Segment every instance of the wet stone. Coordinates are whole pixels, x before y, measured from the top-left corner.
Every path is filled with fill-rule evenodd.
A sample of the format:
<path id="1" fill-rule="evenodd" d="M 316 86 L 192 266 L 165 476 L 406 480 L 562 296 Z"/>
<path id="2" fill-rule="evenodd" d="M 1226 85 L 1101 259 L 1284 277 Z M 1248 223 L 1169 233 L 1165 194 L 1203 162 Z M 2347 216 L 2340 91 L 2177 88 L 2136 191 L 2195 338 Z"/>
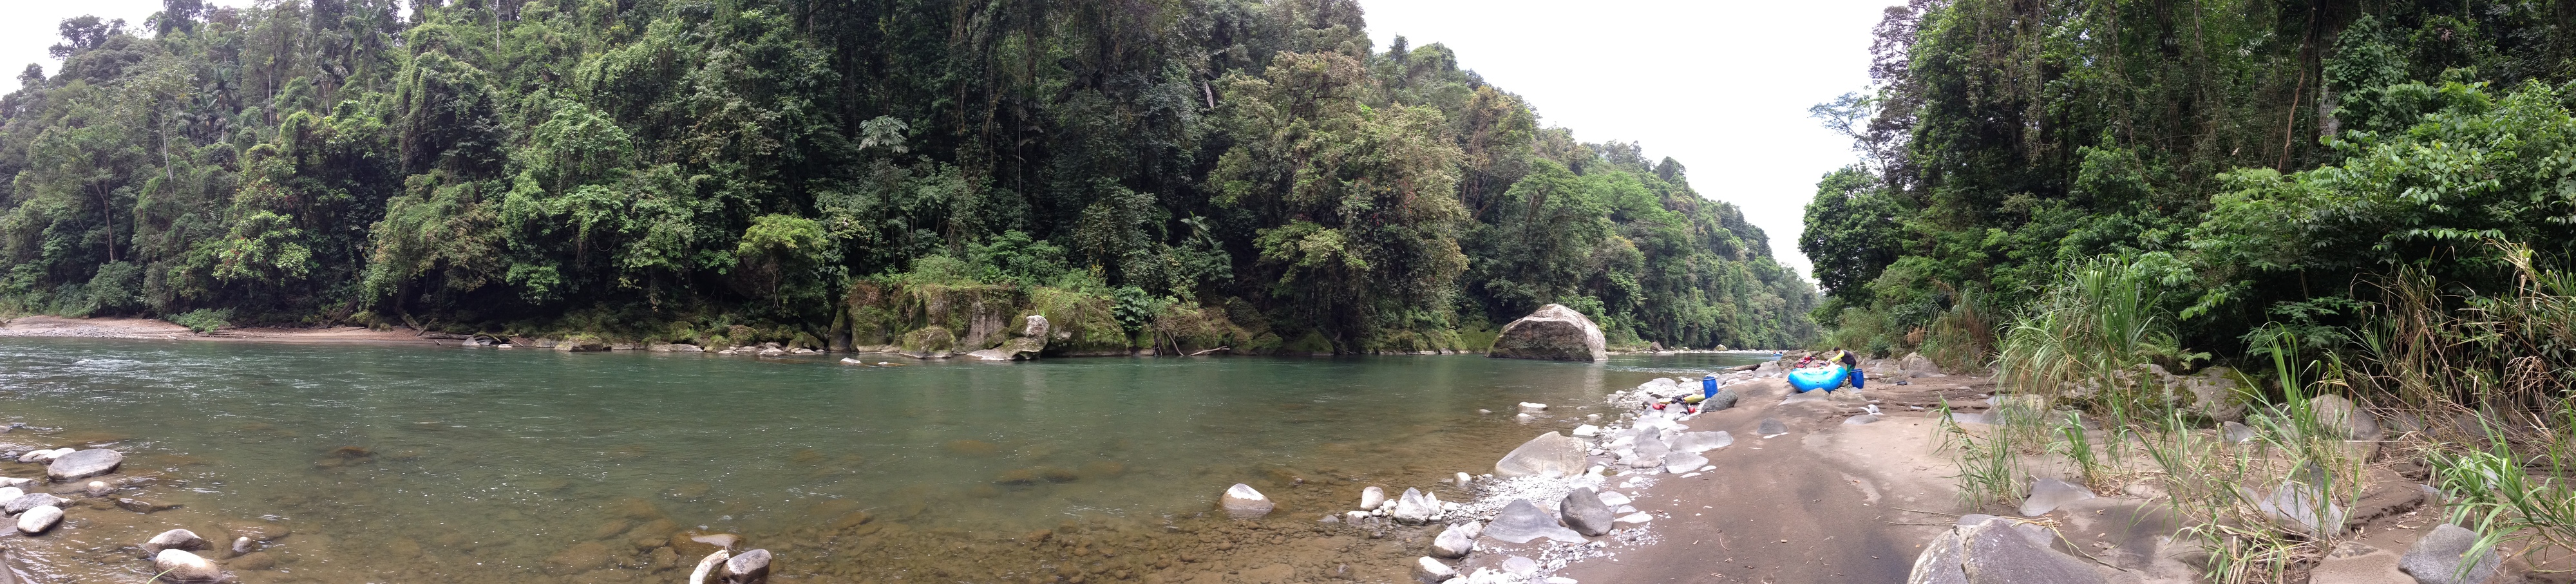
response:
<path id="1" fill-rule="evenodd" d="M 173 529 L 159 534 L 142 544 L 142 549 L 148 554 L 156 554 L 165 549 L 176 549 L 188 551 L 204 550 L 212 544 L 208 541 L 187 529 Z"/>
<path id="2" fill-rule="evenodd" d="M 76 451 L 56 457 L 48 465 L 47 474 L 52 480 L 63 481 L 82 479 L 114 472 L 121 464 L 124 457 L 121 453 L 106 449 L 92 449 Z"/>
<path id="3" fill-rule="evenodd" d="M 1569 543 L 1582 543 L 1586 541 L 1581 534 L 1560 525 L 1556 517 L 1527 500 L 1514 500 L 1506 505 L 1484 529 L 1483 535 L 1514 544 L 1523 544 L 1542 537 Z"/>
<path id="4" fill-rule="evenodd" d="M 47 493 L 30 493 L 9 500 L 4 503 L 0 503 L 0 511 L 12 515 L 23 513 L 32 508 L 46 505 L 59 506 L 69 500 Z"/>

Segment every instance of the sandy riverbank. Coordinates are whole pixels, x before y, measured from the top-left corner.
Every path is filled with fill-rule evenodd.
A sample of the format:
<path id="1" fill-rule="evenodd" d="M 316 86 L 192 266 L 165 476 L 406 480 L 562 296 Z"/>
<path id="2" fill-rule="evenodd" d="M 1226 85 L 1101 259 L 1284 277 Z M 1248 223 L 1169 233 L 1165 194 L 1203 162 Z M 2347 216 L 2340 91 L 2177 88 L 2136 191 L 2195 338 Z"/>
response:
<path id="1" fill-rule="evenodd" d="M 168 321 L 132 318 L 70 318 L 38 315 L 16 318 L 0 323 L 0 337 L 62 337 L 241 342 L 410 344 L 434 346 L 454 346 L 456 341 L 425 338 L 418 331 L 406 328 L 375 330 L 359 327 L 280 328 L 264 327 L 222 329 L 210 334 L 201 334 Z"/>

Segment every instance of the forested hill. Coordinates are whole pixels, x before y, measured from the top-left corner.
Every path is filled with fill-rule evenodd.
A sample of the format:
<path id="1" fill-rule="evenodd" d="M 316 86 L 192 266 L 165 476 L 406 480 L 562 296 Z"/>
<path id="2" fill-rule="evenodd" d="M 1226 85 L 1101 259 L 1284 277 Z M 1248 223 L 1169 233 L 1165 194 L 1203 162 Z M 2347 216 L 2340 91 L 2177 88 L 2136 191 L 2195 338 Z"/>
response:
<path id="1" fill-rule="evenodd" d="M 1552 301 L 1589 312 L 1622 344 L 1788 346 L 1812 338 L 1813 287 L 1773 261 L 1766 236 L 1731 206 L 1692 191 L 1677 160 L 1649 160 L 1636 144 L 1579 142 L 1569 130 L 1543 126 L 1528 103 L 1464 70 L 1443 45 L 1372 47 L 1353 0 L 1116 0 L 1020 3 L 881 0 L 411 0 L 281 0 L 237 10 L 171 0 L 143 24 L 66 20 L 55 75 L 31 65 L 0 106 L 0 253 L 8 267 L 0 291 L 21 312 L 161 316 L 185 322 L 410 324 L 453 331 L 594 334 L 639 342 L 892 341 L 968 289 L 1071 321 L 1091 349 L 1130 346 L 1350 352 L 1473 348 L 1501 324 Z"/>
<path id="2" fill-rule="evenodd" d="M 2005 319 L 2046 316 L 2052 285 L 2074 297 L 2105 298 L 2101 283 L 2059 279 L 2069 266 L 2114 260 L 2125 278 L 2162 293 L 2125 298 L 2137 315 L 2179 318 L 2179 343 L 2227 360 L 2286 330 L 2320 351 L 2353 348 L 2378 331 L 2372 315 L 2432 306 L 2446 311 L 2517 294 L 2568 270 L 2576 234 L 2576 121 L 2568 111 L 2576 92 L 2576 3 L 2517 0 L 2374 1 L 2038 2 L 2004 0 L 1915 0 L 1888 10 L 1874 42 L 1874 89 L 1816 108 L 1832 127 L 1847 129 L 1864 155 L 1859 164 L 1823 178 L 1800 243 L 1831 296 L 1817 313 L 1849 343 L 1950 355 L 1956 365 L 1982 364 Z"/>

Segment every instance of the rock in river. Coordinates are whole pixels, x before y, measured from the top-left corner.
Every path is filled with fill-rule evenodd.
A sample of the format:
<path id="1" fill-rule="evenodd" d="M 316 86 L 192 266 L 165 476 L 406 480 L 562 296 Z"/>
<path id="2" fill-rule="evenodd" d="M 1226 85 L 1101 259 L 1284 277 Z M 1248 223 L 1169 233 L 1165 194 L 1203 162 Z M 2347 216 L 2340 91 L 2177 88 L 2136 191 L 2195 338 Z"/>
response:
<path id="1" fill-rule="evenodd" d="M 1431 517 L 1440 511 L 1441 505 L 1436 497 L 1413 488 L 1408 488 L 1394 503 L 1388 514 L 1399 522 L 1410 524 L 1421 524 L 1429 521 Z"/>
<path id="2" fill-rule="evenodd" d="M 225 579 L 226 574 L 212 562 L 187 551 L 170 549 L 159 552 L 154 558 L 154 566 L 161 574 L 160 579 L 178 582 L 215 582 Z"/>
<path id="3" fill-rule="evenodd" d="M 1535 438 L 1516 448 L 1496 463 L 1494 475 L 1502 477 L 1538 475 L 1568 477 L 1582 474 L 1587 468 L 1588 448 L 1584 441 L 1551 431 Z"/>
<path id="4" fill-rule="evenodd" d="M 1255 489 L 1245 484 L 1238 483 L 1229 488 L 1221 498 L 1220 506 L 1233 517 L 1242 518 L 1259 517 L 1265 515 L 1275 508 L 1275 504 Z"/>
<path id="5" fill-rule="evenodd" d="M 1592 487 L 1580 487 L 1569 493 L 1560 506 L 1565 525 L 1577 532 L 1587 536 L 1598 536 L 1609 532 L 1613 527 L 1614 516 L 1611 509 L 1601 500 Z"/>
<path id="6" fill-rule="evenodd" d="M 1517 499 L 1507 504 L 1485 528 L 1482 534 L 1506 542 L 1522 545 L 1538 538 L 1545 537 L 1568 543 L 1586 543 L 1581 534 L 1560 525 L 1556 517 L 1525 499 Z"/>
<path id="7" fill-rule="evenodd" d="M 115 471 L 122 462 L 123 454 L 107 449 L 91 449 L 77 451 L 55 458 L 48 466 L 47 474 L 52 480 L 61 481 L 81 479 L 110 473 Z"/>
<path id="8" fill-rule="evenodd" d="M 764 549 L 754 549 L 733 556 L 724 563 L 722 582 L 728 584 L 759 584 L 765 581 L 770 571 L 772 554 Z"/>
<path id="9" fill-rule="evenodd" d="M 161 550 L 174 549 L 187 551 L 205 550 L 211 543 L 188 529 L 173 529 L 157 535 L 142 545 L 143 550 L 148 554 L 158 554 Z"/>
<path id="10" fill-rule="evenodd" d="M 59 506 L 68 500 L 48 493 L 30 493 L 9 500 L 4 503 L 0 503 L 0 511 L 10 515 L 23 513 L 30 509 L 40 506 L 50 505 Z"/>
<path id="11" fill-rule="evenodd" d="M 19 516 L 16 526 L 21 533 L 32 535 L 44 533 L 57 525 L 63 517 L 62 509 L 53 505 L 41 505 L 28 510 Z"/>
<path id="12" fill-rule="evenodd" d="M 1601 329 L 1583 314 L 1558 304 L 1550 304 L 1529 315 L 1514 321 L 1505 327 L 1488 352 L 1488 357 L 1580 361 L 1603 361 L 1607 359 L 1605 339 Z"/>
<path id="13" fill-rule="evenodd" d="M 1476 530 L 1468 525 L 1452 525 L 1439 533 L 1433 541 L 1431 551 L 1434 556 L 1453 559 L 1464 557 L 1474 549 Z"/>
<path id="14" fill-rule="evenodd" d="M 1384 504 L 1386 500 L 1384 489 L 1378 486 L 1367 486 L 1362 493 L 1359 509 L 1364 511 L 1375 510 Z"/>

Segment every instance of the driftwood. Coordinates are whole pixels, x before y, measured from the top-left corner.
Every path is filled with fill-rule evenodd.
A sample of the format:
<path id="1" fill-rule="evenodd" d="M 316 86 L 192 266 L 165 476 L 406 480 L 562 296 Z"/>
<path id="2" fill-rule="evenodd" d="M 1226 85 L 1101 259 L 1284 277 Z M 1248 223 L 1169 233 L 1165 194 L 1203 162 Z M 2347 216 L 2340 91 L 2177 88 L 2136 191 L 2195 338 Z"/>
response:
<path id="1" fill-rule="evenodd" d="M 1231 347 L 1220 346 L 1191 353 L 1187 356 L 1201 356 L 1221 352 L 1225 352 L 1229 353 L 1232 351 Z"/>

